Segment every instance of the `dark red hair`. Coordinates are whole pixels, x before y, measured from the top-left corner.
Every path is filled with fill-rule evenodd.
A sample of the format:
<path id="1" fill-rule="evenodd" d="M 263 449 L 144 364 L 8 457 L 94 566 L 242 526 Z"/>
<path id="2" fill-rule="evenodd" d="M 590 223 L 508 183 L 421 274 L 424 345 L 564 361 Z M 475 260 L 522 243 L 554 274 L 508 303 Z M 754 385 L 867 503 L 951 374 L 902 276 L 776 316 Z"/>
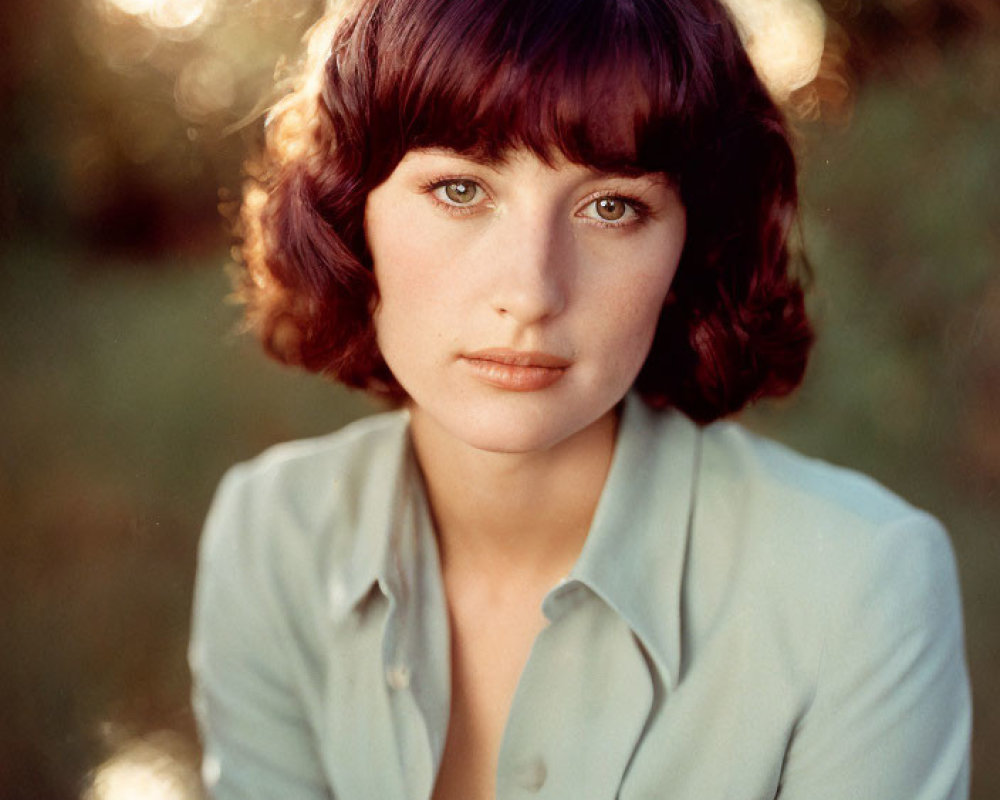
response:
<path id="1" fill-rule="evenodd" d="M 371 318 L 378 299 L 362 218 L 368 193 L 388 177 L 409 149 L 434 146 L 494 158 L 515 147 L 527 147 L 545 160 L 560 152 L 572 161 L 603 169 L 664 173 L 677 183 L 687 214 L 688 233 L 680 265 L 664 307 L 651 351 L 635 386 L 652 406 L 675 406 L 698 422 L 709 422 L 763 396 L 786 394 L 801 381 L 812 339 L 800 285 L 790 273 L 788 241 L 797 206 L 795 163 L 783 117 L 755 74 L 729 16 L 715 0 L 359 0 L 333 30 L 320 28 L 312 35 L 317 67 L 271 113 L 265 159 L 246 195 L 242 212 L 246 274 L 242 288 L 250 319 L 272 356 L 391 398 L 406 397 L 378 352 Z"/>

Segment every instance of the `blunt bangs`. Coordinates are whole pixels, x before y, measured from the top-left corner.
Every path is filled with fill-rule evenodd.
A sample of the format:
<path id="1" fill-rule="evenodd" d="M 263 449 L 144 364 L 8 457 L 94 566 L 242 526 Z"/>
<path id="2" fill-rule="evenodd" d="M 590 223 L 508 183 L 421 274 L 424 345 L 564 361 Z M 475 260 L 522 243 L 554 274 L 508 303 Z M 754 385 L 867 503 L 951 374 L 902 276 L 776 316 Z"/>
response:
<path id="1" fill-rule="evenodd" d="M 525 147 L 549 162 L 558 152 L 571 161 L 600 169 L 633 172 L 661 172 L 677 179 L 695 141 L 698 116 L 714 104 L 705 44 L 693 40 L 692 31 L 710 36 L 712 31 L 678 18 L 687 13 L 683 5 L 651 0 L 575 0 L 557 3 L 517 0 L 468 0 L 460 3 L 437 0 L 391 0 L 382 3 L 367 54 L 375 69 L 366 144 L 374 168 L 383 178 L 410 148 L 442 147 L 496 161 L 512 148 Z"/>

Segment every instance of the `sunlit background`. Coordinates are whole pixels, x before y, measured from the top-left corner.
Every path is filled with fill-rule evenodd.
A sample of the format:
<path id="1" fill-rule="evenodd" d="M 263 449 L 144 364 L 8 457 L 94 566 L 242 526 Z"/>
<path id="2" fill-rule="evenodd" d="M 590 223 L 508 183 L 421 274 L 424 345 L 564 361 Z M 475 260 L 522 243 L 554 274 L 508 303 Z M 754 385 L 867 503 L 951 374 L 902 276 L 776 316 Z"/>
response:
<path id="1" fill-rule="evenodd" d="M 226 220 L 240 191 L 240 162 L 260 138 L 261 117 L 297 56 L 300 37 L 322 8 L 311 0 L 9 0 L 0 9 L 0 500 L 0 798 L 7 800 L 197 800 L 199 751 L 189 708 L 185 653 L 197 537 L 214 487 L 225 467 L 279 440 L 328 431 L 371 408 L 364 399 L 270 364 L 234 330 L 239 311 L 225 302 L 230 244 Z M 1000 5 L 994 0 L 829 0 L 825 27 L 803 5 L 798 25 L 748 41 L 796 117 L 803 163 L 804 231 L 815 276 L 812 301 L 822 337 L 804 389 L 796 400 L 757 410 L 750 422 L 810 453 L 870 472 L 945 521 L 952 533 L 962 574 L 976 705 L 974 799 L 1000 798 L 1000 369 Z M 819 36 L 826 44 L 816 80 L 799 89 L 789 52 L 810 52 Z M 750 15 L 799 0 L 730 0 Z"/>

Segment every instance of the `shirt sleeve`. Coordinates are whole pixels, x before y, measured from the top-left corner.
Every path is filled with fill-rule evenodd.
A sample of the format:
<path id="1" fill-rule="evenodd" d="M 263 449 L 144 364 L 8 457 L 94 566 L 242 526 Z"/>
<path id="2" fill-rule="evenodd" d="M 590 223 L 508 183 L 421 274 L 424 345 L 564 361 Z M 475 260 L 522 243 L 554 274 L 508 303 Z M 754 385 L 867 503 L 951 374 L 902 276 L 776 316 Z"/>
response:
<path id="1" fill-rule="evenodd" d="M 286 640 L 290 640 L 263 550 L 252 529 L 254 491 L 238 466 L 223 478 L 208 516 L 200 548 L 189 659 L 194 683 L 193 700 L 204 748 L 202 770 L 206 791 L 216 800 L 332 800 L 323 776 L 313 735 L 296 692 L 287 660 Z"/>
<path id="2" fill-rule="evenodd" d="M 840 595 L 831 600 L 827 635 L 812 702 L 794 734 L 787 756 L 778 798 L 782 800 L 964 800 L 968 797 L 971 702 L 964 650 L 961 608 L 954 558 L 945 532 L 934 518 L 920 513 L 880 530 L 871 547 L 858 556 L 848 574 L 835 582 Z"/>

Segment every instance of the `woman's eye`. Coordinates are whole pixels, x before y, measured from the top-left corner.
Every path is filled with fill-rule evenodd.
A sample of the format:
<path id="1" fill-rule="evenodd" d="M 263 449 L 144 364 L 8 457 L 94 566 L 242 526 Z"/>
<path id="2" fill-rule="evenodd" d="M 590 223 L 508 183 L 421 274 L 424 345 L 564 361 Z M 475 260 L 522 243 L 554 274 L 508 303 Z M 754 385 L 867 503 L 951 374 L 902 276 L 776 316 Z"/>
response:
<path id="1" fill-rule="evenodd" d="M 479 199 L 483 191 L 479 185 L 472 180 L 453 180 L 441 183 L 434 187 L 433 194 L 439 200 L 449 205 L 458 206 L 471 206 Z"/>
<path id="2" fill-rule="evenodd" d="M 626 224 L 639 216 L 635 206 L 621 197 L 615 196 L 604 196 L 597 199 L 588 204 L 584 211 L 584 215 L 591 218 L 602 222 L 616 224 Z"/>

